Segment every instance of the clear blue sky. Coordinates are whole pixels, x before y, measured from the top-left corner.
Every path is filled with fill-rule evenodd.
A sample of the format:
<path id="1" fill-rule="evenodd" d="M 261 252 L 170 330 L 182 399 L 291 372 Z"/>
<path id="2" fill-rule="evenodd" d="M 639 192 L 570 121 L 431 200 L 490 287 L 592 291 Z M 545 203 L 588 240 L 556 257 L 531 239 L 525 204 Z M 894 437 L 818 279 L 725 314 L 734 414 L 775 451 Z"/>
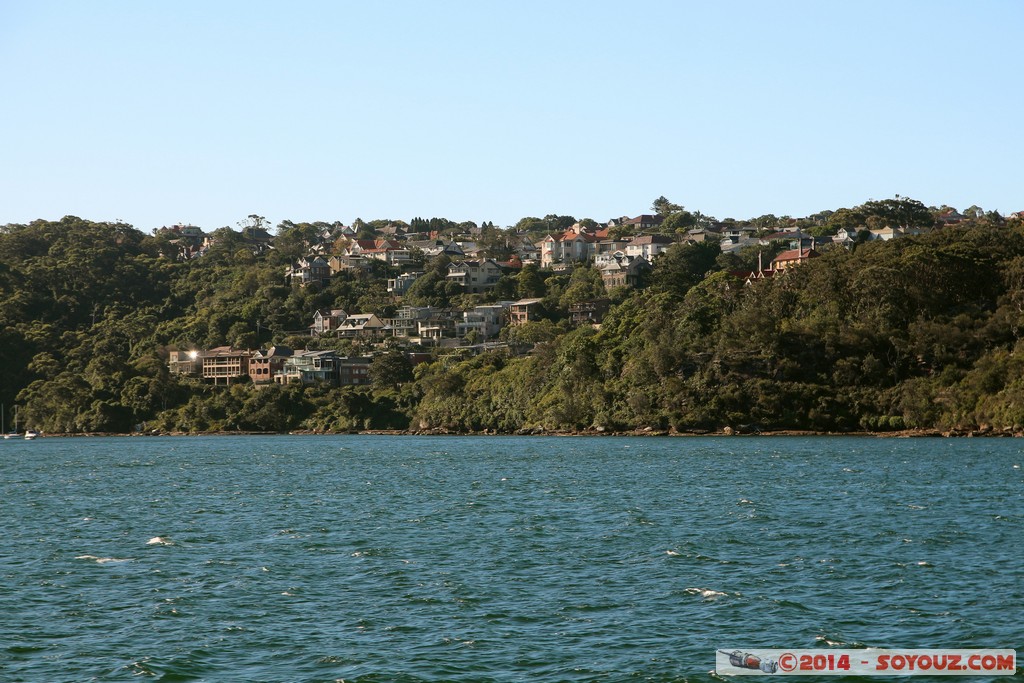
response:
<path id="1" fill-rule="evenodd" d="M 1024 3 L 1016 0 L 803 2 L 410 1 L 200 2 L 0 1 L 0 224 L 73 214 L 94 220 L 124 220 L 145 231 L 184 220 L 211 230 L 259 213 L 272 221 L 432 217 L 510 225 L 523 216 L 556 213 L 597 219 L 644 213 L 658 195 L 713 216 L 803 215 L 901 194 L 931 205 L 980 206 L 1005 213 L 1024 209 Z"/>

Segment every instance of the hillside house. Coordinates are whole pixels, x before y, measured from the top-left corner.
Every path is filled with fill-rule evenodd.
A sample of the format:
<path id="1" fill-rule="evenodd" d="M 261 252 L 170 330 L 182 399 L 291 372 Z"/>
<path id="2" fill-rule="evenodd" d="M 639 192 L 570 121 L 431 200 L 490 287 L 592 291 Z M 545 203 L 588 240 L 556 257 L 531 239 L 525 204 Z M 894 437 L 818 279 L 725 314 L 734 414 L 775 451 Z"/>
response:
<path id="1" fill-rule="evenodd" d="M 335 330 L 336 336 L 349 339 L 362 338 L 378 338 L 390 329 L 373 313 L 368 314 L 354 314 L 347 316 Z"/>
<path id="2" fill-rule="evenodd" d="M 387 291 L 394 296 L 400 297 L 406 294 L 411 286 L 419 277 L 423 275 L 423 272 L 412 272 L 408 273 L 403 273 L 394 278 L 387 279 Z"/>
<path id="3" fill-rule="evenodd" d="M 592 235 L 569 230 L 559 235 L 548 235 L 537 244 L 540 254 L 542 268 L 550 268 L 557 263 L 584 262 L 588 261 L 594 256 L 598 239 Z"/>
<path id="4" fill-rule="evenodd" d="M 282 372 L 286 360 L 294 354 L 293 350 L 284 346 L 276 346 L 269 349 L 256 351 L 250 359 L 248 374 L 253 383 L 270 383 L 274 381 L 275 376 Z"/>
<path id="5" fill-rule="evenodd" d="M 338 385 L 338 354 L 332 350 L 301 350 L 295 352 L 284 360 L 281 371 L 274 377 L 274 381 L 283 384 L 293 383 L 310 384 L 324 383 Z"/>
<path id="6" fill-rule="evenodd" d="M 620 219 L 619 224 L 630 228 L 633 233 L 640 233 L 650 231 L 660 226 L 665 217 L 658 215 L 648 215 L 644 214 L 633 218 L 624 218 Z"/>
<path id="7" fill-rule="evenodd" d="M 463 339 L 471 332 L 475 331 L 479 341 L 485 341 L 495 338 L 505 324 L 509 308 L 513 302 L 503 302 L 502 304 L 486 305 L 477 306 L 470 310 L 462 312 L 462 321 L 456 323 L 456 336 Z"/>
<path id="8" fill-rule="evenodd" d="M 390 326 L 393 336 L 400 338 L 412 338 L 418 336 L 418 330 L 419 322 L 429 319 L 435 310 L 431 307 L 424 307 L 402 306 L 395 312 L 395 316 L 387 321 Z"/>
<path id="9" fill-rule="evenodd" d="M 530 298 L 516 301 L 509 306 L 509 325 L 521 325 L 533 321 L 538 320 L 542 311 L 541 298 Z"/>
<path id="10" fill-rule="evenodd" d="M 290 268 L 286 269 L 286 277 L 290 284 L 298 284 L 303 287 L 312 284 L 326 284 L 331 276 L 331 268 L 327 261 L 321 256 L 309 256 L 301 259 Z"/>
<path id="11" fill-rule="evenodd" d="M 789 268 L 795 267 L 813 258 L 817 258 L 821 255 L 813 249 L 805 248 L 784 251 L 773 259 L 771 269 L 776 272 L 785 270 Z"/>
<path id="12" fill-rule="evenodd" d="M 643 257 L 632 258 L 622 254 L 613 254 L 598 267 L 606 290 L 610 290 L 616 287 L 638 287 L 642 285 L 644 277 L 652 268 L 651 264 Z"/>
<path id="13" fill-rule="evenodd" d="M 168 365 L 170 374 L 200 376 L 202 364 L 199 358 L 199 352 L 195 350 L 189 351 L 181 351 L 175 350 L 169 352 L 169 360 Z"/>
<path id="14" fill-rule="evenodd" d="M 589 324 L 598 324 L 602 322 L 604 316 L 610 308 L 611 303 L 609 299 L 605 298 L 599 298 L 592 300 L 571 304 L 569 308 L 572 323 L 576 325 Z"/>
<path id="15" fill-rule="evenodd" d="M 462 286 L 466 293 L 479 294 L 493 288 L 501 277 L 503 270 L 493 259 L 483 259 L 449 263 L 447 278 L 449 282 L 454 282 Z"/>
<path id="16" fill-rule="evenodd" d="M 338 384 L 341 386 L 360 386 L 370 384 L 370 370 L 371 358 L 367 357 L 342 357 L 337 359 L 336 365 L 338 378 Z"/>
<path id="17" fill-rule="evenodd" d="M 427 316 L 416 320 L 416 336 L 420 344 L 440 345 L 442 339 L 453 339 L 455 336 L 457 320 L 461 318 L 462 312 L 454 308 L 437 308 L 431 307 Z"/>
<path id="18" fill-rule="evenodd" d="M 237 350 L 227 346 L 220 346 L 199 353 L 198 358 L 201 362 L 201 376 L 203 380 L 218 385 L 222 384 L 227 385 L 248 377 L 250 360 L 254 353 L 249 350 Z"/>
<path id="19" fill-rule="evenodd" d="M 311 336 L 319 336 L 328 335 L 337 330 L 348 317 L 346 312 L 342 309 L 319 309 L 314 314 L 313 319 L 313 323 L 310 328 Z"/>
<path id="20" fill-rule="evenodd" d="M 641 257 L 649 262 L 653 262 L 656 257 L 671 247 L 676 242 L 673 238 L 666 235 L 642 235 L 635 238 L 625 245 L 625 254 L 630 257 L 634 258 Z"/>
<path id="21" fill-rule="evenodd" d="M 344 272 L 357 272 L 369 270 L 372 266 L 372 261 L 358 256 L 341 254 L 328 257 L 328 263 L 332 276 Z"/>

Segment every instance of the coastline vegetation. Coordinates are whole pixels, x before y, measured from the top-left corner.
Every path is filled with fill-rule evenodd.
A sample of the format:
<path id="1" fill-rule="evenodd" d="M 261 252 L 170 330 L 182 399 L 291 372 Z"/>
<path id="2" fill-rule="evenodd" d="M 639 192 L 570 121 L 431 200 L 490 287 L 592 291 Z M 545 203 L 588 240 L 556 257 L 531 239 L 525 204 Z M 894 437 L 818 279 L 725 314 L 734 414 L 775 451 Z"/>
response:
<path id="1" fill-rule="evenodd" d="M 739 431 L 806 430 L 849 433 L 908 429 L 992 433 L 1024 432 L 1024 300 L 1024 224 L 979 211 L 962 222 L 889 241 L 873 241 L 830 250 L 779 277 L 746 284 L 731 271 L 756 267 L 756 253 L 722 254 L 717 242 L 679 243 L 659 258 L 645 287 L 611 291 L 612 307 L 599 329 L 569 324 L 568 305 L 605 294 L 600 278 L 591 267 L 557 274 L 530 266 L 503 278 L 490 298 L 541 297 L 547 318 L 506 331 L 507 342 L 530 353 L 446 354 L 411 368 L 374 360 L 372 384 L 366 387 L 205 385 L 169 374 L 166 351 L 191 345 L 259 348 L 277 344 L 358 350 L 351 341 L 303 338 L 313 312 L 328 306 L 389 315 L 397 305 L 384 288 L 389 269 L 383 262 L 367 273 L 334 276 L 323 288 L 287 285 L 282 273 L 307 250 L 312 224 L 281 223 L 272 249 L 254 250 L 242 232 L 222 227 L 205 256 L 181 262 L 165 234 L 148 235 L 122 223 L 97 223 L 75 217 L 0 227 L 0 402 L 19 406 L 22 424 L 48 433 L 147 432 L 418 430 L 509 433 L 528 431 Z M 415 304 L 470 305 L 486 299 L 454 289 L 443 277 L 444 256 L 422 263 L 426 272 L 406 297 Z M 862 207 L 833 211 L 807 231 L 822 233 L 871 220 Z M 701 218 L 670 204 L 671 229 L 680 232 L 700 224 Z M 479 241 L 491 243 L 498 258 L 512 233 L 487 225 Z M 360 222 L 367 235 L 377 226 Z"/>

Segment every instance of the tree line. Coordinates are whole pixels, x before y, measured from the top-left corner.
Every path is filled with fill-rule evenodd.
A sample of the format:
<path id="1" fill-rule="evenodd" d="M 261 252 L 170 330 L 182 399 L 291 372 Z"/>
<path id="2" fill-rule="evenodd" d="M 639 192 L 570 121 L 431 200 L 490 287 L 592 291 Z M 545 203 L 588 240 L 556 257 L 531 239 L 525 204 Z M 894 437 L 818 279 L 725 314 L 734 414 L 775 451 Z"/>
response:
<path id="1" fill-rule="evenodd" d="M 181 432 L 393 429 L 514 432 L 522 430 L 680 431 L 804 429 L 847 432 L 907 429 L 1024 432 L 1024 363 L 1016 353 L 1024 326 L 1024 227 L 1019 219 L 998 220 L 980 210 L 959 224 L 915 236 L 833 249 L 786 274 L 747 285 L 730 272 L 737 263 L 713 242 L 678 244 L 661 257 L 644 288 L 611 292 L 612 307 L 600 328 L 571 326 L 565 312 L 570 304 L 604 293 L 596 271 L 586 267 L 558 275 L 530 266 L 506 278 L 493 298 L 537 297 L 545 300 L 546 319 L 506 331 L 507 340 L 530 354 L 442 355 L 413 369 L 396 366 L 394 354 L 383 354 L 369 387 L 275 386 L 257 390 L 250 386 L 210 387 L 169 375 L 165 356 L 171 347 L 229 345 L 254 348 L 285 342 L 297 348 L 318 343 L 363 353 L 349 341 L 307 339 L 303 334 L 315 309 L 326 307 L 385 312 L 396 305 L 384 288 L 387 267 L 334 278 L 322 288 L 285 285 L 282 269 L 307 246 L 299 234 L 308 224 L 281 224 L 277 248 L 257 252 L 236 231 L 221 229 L 206 255 L 178 262 L 165 236 L 147 235 L 125 224 L 93 222 L 75 217 L 0 227 L 0 403 L 18 406 L 22 423 L 49 433 L 126 432 L 137 429 Z M 410 294 L 413 303 L 466 305 L 482 300 L 448 288 L 440 261 L 422 263 L 428 274 Z M 871 208 L 910 224 L 924 218 L 898 203 Z M 867 221 L 836 212 L 818 218 L 822 224 Z M 671 216 L 685 209 L 661 204 Z"/>

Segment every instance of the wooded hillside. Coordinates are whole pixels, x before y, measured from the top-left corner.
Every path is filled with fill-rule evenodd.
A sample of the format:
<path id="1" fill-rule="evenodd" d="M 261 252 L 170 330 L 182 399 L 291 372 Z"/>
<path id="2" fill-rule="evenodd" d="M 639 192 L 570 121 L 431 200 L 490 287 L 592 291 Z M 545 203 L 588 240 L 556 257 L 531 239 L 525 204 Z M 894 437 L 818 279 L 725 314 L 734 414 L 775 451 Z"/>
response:
<path id="1" fill-rule="evenodd" d="M 715 243 L 680 243 L 658 258 L 645 288 L 611 292 L 612 306 L 599 329 L 569 324 L 567 305 L 605 292 L 589 267 L 557 274 L 528 267 L 504 278 L 494 296 L 537 296 L 546 302 L 547 317 L 508 334 L 523 356 L 500 350 L 475 356 L 446 350 L 403 380 L 375 361 L 377 376 L 369 387 L 206 385 L 168 373 L 168 349 L 225 344 L 255 348 L 282 343 L 316 345 L 301 337 L 315 311 L 328 306 L 387 314 L 397 305 L 383 284 L 390 271 L 383 263 L 364 273 L 340 275 L 321 288 L 286 284 L 283 272 L 305 249 L 300 224 L 282 224 L 274 248 L 254 250 L 241 233 L 221 228 L 207 254 L 181 261 L 164 235 L 147 235 L 125 224 L 95 223 L 75 217 L 0 227 L 0 394 L 9 426 L 12 407 L 17 403 L 22 424 L 50 433 L 148 431 L 418 429 L 513 432 L 519 430 L 761 430 L 802 429 L 849 432 L 917 429 L 1024 432 L 1024 362 L 1017 352 L 1024 322 L 1024 227 L 1019 219 L 994 221 L 979 213 L 957 225 L 938 227 L 925 234 L 831 249 L 782 275 L 745 284 Z M 412 298 L 462 306 L 489 298 L 454 291 L 439 270 L 408 293 Z M 835 223 L 864 219 L 835 212 Z M 427 275 L 446 262 L 425 260 Z M 376 350 L 384 355 L 398 346 L 390 341 Z"/>

